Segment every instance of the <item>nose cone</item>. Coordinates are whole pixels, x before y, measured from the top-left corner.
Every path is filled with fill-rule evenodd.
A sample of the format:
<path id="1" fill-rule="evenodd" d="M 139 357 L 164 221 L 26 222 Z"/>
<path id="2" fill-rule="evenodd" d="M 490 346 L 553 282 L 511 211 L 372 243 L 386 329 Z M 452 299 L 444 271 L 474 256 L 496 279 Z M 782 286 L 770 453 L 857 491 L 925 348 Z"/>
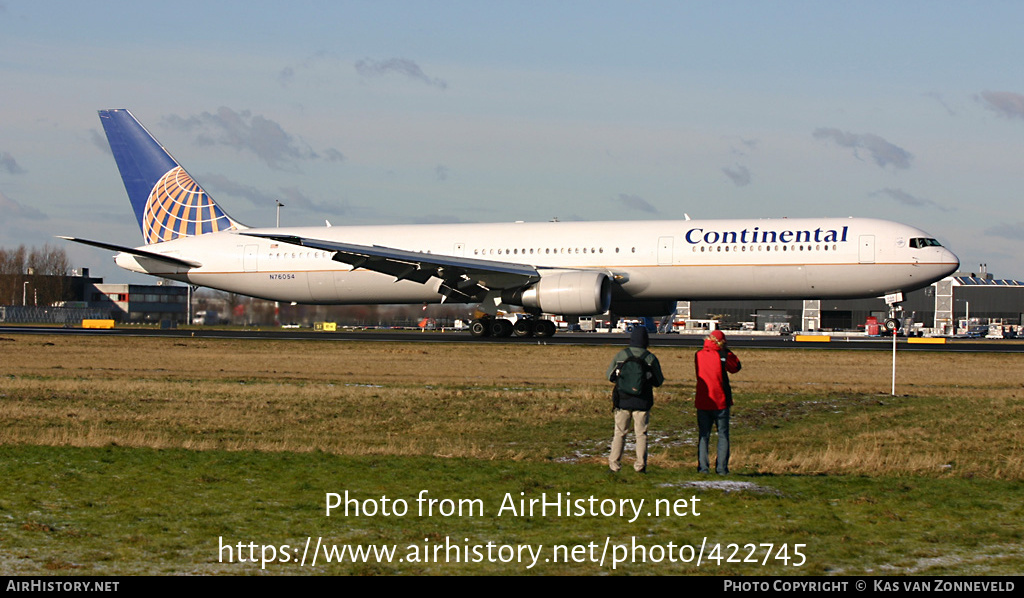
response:
<path id="1" fill-rule="evenodd" d="M 950 251 L 943 247 L 940 252 L 939 262 L 944 266 L 944 272 L 943 277 L 948 276 L 958 270 L 960 265 L 960 261 L 958 257 Z"/>

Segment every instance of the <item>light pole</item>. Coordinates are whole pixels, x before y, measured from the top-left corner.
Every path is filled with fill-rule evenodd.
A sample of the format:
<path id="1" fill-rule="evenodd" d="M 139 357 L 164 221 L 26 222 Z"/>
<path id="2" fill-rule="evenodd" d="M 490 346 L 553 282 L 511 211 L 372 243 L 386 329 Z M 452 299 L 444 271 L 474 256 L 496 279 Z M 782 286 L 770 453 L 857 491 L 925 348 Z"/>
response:
<path id="1" fill-rule="evenodd" d="M 276 221 L 276 227 L 280 229 L 280 209 L 285 205 L 275 198 L 277 216 Z M 274 304 L 274 315 L 275 325 L 279 324 L 279 302 L 275 301 Z"/>

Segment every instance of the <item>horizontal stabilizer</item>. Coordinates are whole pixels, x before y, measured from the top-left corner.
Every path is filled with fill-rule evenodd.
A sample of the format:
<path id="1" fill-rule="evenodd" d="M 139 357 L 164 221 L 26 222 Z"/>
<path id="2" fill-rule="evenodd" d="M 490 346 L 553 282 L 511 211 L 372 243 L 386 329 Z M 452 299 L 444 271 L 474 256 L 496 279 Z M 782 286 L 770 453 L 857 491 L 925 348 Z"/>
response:
<path id="1" fill-rule="evenodd" d="M 198 268 L 203 265 L 198 262 L 179 258 L 148 251 L 96 241 L 64 236 L 57 237 L 67 240 L 108 250 L 121 252 L 169 264 L 174 266 L 188 268 Z"/>

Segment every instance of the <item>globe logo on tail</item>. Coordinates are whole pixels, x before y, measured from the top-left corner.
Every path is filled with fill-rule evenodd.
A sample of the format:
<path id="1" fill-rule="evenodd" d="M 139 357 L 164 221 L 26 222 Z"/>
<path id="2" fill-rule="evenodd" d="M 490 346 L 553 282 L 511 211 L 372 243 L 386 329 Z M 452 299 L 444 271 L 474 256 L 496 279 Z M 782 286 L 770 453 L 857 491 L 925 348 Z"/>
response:
<path id="1" fill-rule="evenodd" d="M 180 167 L 180 166 L 172 169 L 162 176 L 153 188 L 147 201 L 143 219 L 144 235 L 147 245 L 185 237 L 241 228 L 238 224 L 226 215 L 205 191 Z"/>

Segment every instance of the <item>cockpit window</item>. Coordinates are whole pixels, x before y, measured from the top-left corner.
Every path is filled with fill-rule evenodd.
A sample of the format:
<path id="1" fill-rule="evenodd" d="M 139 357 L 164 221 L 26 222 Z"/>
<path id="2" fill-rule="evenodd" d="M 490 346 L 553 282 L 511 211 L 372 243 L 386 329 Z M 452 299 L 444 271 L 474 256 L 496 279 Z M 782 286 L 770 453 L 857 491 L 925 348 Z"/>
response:
<path id="1" fill-rule="evenodd" d="M 911 249 L 912 248 L 941 247 L 941 245 L 936 239 L 930 238 L 912 238 L 910 242 Z"/>

